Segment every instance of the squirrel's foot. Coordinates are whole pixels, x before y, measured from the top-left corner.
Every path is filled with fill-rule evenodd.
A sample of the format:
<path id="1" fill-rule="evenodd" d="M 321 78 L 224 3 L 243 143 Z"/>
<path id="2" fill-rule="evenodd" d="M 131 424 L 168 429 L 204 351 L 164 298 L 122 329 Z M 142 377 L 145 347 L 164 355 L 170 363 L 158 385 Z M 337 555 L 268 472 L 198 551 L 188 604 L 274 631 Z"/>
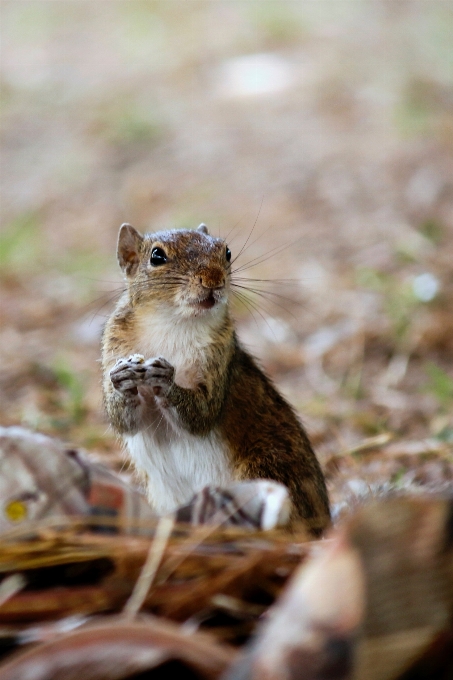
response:
<path id="1" fill-rule="evenodd" d="M 127 359 L 123 358 L 119 359 L 111 370 L 109 375 L 114 388 L 120 392 L 125 396 L 136 396 L 138 393 L 138 386 L 143 384 L 146 371 L 144 364 L 144 358 L 140 355 L 132 355 Z"/>
<path id="2" fill-rule="evenodd" d="M 175 368 L 162 356 L 146 360 L 143 364 L 145 371 L 144 382 L 151 387 L 155 396 L 161 397 L 165 397 L 168 393 L 173 384 L 174 380 Z"/>
<path id="3" fill-rule="evenodd" d="M 126 395 L 137 395 L 139 386 L 147 386 L 151 388 L 154 395 L 163 397 L 167 394 L 173 383 L 175 369 L 165 358 L 161 357 L 152 358 L 145 361 L 141 355 L 135 354 L 126 359 L 119 359 L 110 372 L 110 378 L 115 389 Z"/>

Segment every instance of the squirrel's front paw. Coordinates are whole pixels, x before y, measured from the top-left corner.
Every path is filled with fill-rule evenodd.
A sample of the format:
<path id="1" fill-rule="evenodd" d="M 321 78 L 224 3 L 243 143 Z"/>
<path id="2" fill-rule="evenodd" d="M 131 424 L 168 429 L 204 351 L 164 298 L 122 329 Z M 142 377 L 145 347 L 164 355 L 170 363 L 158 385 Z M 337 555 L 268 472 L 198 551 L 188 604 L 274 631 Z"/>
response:
<path id="1" fill-rule="evenodd" d="M 158 357 L 146 360 L 143 364 L 145 371 L 145 382 L 152 388 L 154 395 L 163 397 L 166 396 L 173 383 L 175 370 L 173 366 L 163 357 Z"/>
<path id="2" fill-rule="evenodd" d="M 145 364 L 143 356 L 136 354 L 130 356 L 128 359 L 122 358 L 118 360 L 110 372 L 110 378 L 115 389 L 125 394 L 137 394 L 137 387 L 144 382 L 146 371 Z"/>

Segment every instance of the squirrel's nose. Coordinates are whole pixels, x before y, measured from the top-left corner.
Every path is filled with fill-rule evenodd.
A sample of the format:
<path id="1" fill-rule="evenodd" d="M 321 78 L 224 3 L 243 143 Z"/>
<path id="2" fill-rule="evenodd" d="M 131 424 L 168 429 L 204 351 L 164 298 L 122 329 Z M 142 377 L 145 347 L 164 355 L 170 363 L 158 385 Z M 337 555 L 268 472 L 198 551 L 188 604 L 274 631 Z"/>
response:
<path id="1" fill-rule="evenodd" d="M 214 270 L 201 274 L 199 277 L 199 282 L 203 288 L 214 289 L 222 289 L 225 285 L 225 276 L 223 271 L 218 271 Z"/>

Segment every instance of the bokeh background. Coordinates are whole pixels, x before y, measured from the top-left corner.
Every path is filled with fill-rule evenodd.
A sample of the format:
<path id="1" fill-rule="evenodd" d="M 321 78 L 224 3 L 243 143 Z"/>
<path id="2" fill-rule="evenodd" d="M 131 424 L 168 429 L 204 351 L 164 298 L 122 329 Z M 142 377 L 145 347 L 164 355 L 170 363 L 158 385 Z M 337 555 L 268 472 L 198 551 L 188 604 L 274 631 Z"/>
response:
<path id="1" fill-rule="evenodd" d="M 3 424 L 24 424 L 88 448 L 99 458 L 119 467 L 121 450 L 104 419 L 100 386 L 99 337 L 122 283 L 115 257 L 118 226 L 126 220 L 141 230 L 208 225 L 213 233 L 227 237 L 234 255 L 247 243 L 239 261 L 255 292 L 234 303 L 240 336 L 301 414 L 327 472 L 336 499 L 390 486 L 445 488 L 453 479 L 453 3 L 448 0 L 199 0 L 129 1 L 1 0 L 2 137 L 0 403 Z"/>

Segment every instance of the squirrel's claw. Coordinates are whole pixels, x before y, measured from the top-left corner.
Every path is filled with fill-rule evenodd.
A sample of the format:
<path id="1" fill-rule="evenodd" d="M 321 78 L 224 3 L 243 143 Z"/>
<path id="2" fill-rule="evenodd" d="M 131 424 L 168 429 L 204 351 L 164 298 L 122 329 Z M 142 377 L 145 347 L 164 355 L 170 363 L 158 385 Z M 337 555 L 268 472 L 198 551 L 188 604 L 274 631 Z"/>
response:
<path id="1" fill-rule="evenodd" d="M 119 359 L 110 372 L 110 378 L 115 389 L 123 393 L 128 393 L 135 388 L 136 393 L 138 386 L 149 386 L 156 396 L 165 396 L 173 383 L 175 370 L 173 366 L 163 357 L 156 357 L 144 361 L 142 355 L 132 355 L 127 359 Z"/>
<path id="2" fill-rule="evenodd" d="M 175 370 L 173 366 L 163 357 L 157 357 L 145 361 L 143 365 L 146 372 L 145 382 L 152 387 L 155 396 L 165 396 L 173 383 Z"/>

